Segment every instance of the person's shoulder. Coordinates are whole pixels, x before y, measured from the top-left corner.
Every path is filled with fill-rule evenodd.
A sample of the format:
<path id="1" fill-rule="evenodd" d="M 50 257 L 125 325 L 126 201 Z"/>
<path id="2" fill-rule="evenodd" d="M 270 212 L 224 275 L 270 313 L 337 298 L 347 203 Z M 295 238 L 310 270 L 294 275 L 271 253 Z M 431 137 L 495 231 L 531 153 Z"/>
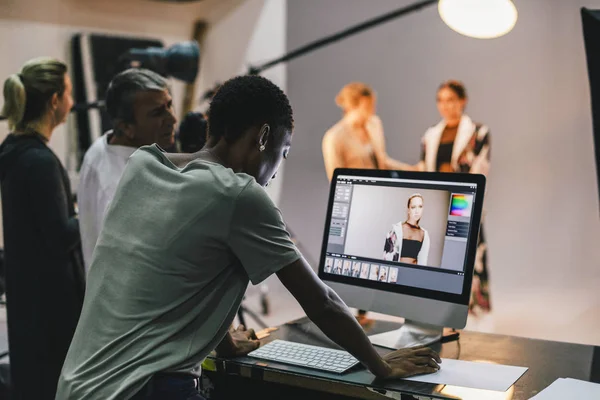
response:
<path id="1" fill-rule="evenodd" d="M 160 164 L 164 165 L 165 163 L 164 159 L 165 157 L 162 152 L 158 146 L 153 144 L 154 145 L 148 145 L 142 146 L 135 150 L 131 155 L 128 160 L 128 165 L 129 169 L 136 168 L 144 168 L 149 165 L 156 164 Z"/>
<path id="2" fill-rule="evenodd" d="M 185 180 L 190 184 L 197 187 L 202 192 L 209 193 L 214 198 L 223 201 L 229 199 L 234 201 L 245 191 L 251 195 L 256 193 L 257 188 L 264 193 L 264 189 L 256 182 L 255 178 L 245 173 L 235 172 L 230 168 L 226 167 L 221 164 L 207 161 L 200 160 L 198 161 L 192 161 L 184 169 L 184 174 L 188 174 L 192 178 Z"/>
<path id="3" fill-rule="evenodd" d="M 32 147 L 24 151 L 19 160 L 25 167 L 36 168 L 51 168 L 57 165 L 58 163 L 57 159 L 50 148 L 44 146 L 42 147 Z"/>
<path id="4" fill-rule="evenodd" d="M 340 135 L 344 133 L 347 129 L 346 123 L 344 120 L 340 120 L 332 126 L 327 130 L 324 136 L 325 138 L 330 137 L 335 137 Z"/>
<path id="5" fill-rule="evenodd" d="M 489 127 L 486 124 L 478 122 L 475 122 L 475 130 L 479 139 L 483 138 L 489 135 L 490 131 Z"/>
<path id="6" fill-rule="evenodd" d="M 343 137 L 346 133 L 347 129 L 346 123 L 342 120 L 340 120 L 334 125 L 326 131 L 323 137 L 323 144 L 334 144 L 344 143 Z"/>
<path id="7" fill-rule="evenodd" d="M 428 127 L 425 132 L 424 137 L 427 137 L 434 134 L 435 132 L 439 130 L 441 122 L 438 122 Z"/>
<path id="8" fill-rule="evenodd" d="M 241 205 L 247 208 L 259 211 L 264 207 L 271 208 L 276 207 L 270 197 L 262 186 L 257 183 L 255 179 L 244 174 L 236 174 L 238 179 L 236 188 L 239 192 L 235 200 L 236 205 Z"/>
<path id="9" fill-rule="evenodd" d="M 81 170 L 87 168 L 91 165 L 98 163 L 105 155 L 106 151 L 106 141 L 107 139 L 105 135 L 103 135 L 95 140 L 85 153 L 83 160 Z"/>
<path id="10" fill-rule="evenodd" d="M 383 125 L 381 118 L 376 114 L 374 114 L 368 119 L 368 123 L 378 125 Z"/>

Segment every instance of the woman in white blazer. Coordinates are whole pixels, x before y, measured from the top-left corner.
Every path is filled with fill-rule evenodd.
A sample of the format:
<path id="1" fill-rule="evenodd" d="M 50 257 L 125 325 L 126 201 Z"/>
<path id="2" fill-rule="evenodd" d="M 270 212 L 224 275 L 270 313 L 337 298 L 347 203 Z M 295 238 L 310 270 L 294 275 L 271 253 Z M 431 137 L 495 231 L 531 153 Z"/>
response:
<path id="1" fill-rule="evenodd" d="M 407 204 L 407 221 L 395 223 L 386 237 L 383 258 L 388 261 L 394 261 L 403 263 L 427 266 L 430 244 L 430 238 L 428 232 L 420 226 L 420 221 L 422 217 L 424 205 L 424 200 L 421 194 L 415 194 L 409 197 Z"/>
<path id="2" fill-rule="evenodd" d="M 426 130 L 422 140 L 421 161 L 416 165 L 405 169 L 434 172 L 454 172 L 480 174 L 487 175 L 490 167 L 490 130 L 486 125 L 474 122 L 471 118 L 464 113 L 467 101 L 466 89 L 460 81 L 450 80 L 441 84 L 437 93 L 437 108 L 443 120 Z M 469 311 L 473 313 L 491 311 L 490 299 L 487 248 L 482 220 L 480 230 Z"/>

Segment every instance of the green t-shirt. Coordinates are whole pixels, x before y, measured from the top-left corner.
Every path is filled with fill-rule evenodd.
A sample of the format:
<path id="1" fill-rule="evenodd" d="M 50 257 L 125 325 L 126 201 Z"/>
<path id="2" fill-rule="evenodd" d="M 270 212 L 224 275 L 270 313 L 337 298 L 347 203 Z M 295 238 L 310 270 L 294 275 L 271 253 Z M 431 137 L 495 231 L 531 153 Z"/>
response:
<path id="1" fill-rule="evenodd" d="M 128 399 L 140 390 L 153 374 L 159 371 L 200 373 L 199 365 L 224 337 L 236 313 L 249 281 L 256 284 L 301 257 L 286 229 L 281 214 L 260 185 L 251 177 L 210 162 L 195 160 L 183 168 L 176 167 L 156 145 L 141 148 L 130 158 L 108 212 L 91 263 L 82 313 L 61 374 L 56 400 Z"/>

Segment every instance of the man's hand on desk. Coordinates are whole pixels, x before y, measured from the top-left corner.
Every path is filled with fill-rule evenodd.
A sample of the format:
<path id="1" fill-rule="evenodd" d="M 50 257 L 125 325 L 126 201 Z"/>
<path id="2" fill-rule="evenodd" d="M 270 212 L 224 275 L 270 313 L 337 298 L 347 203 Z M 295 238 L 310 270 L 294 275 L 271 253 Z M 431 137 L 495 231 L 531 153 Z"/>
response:
<path id="1" fill-rule="evenodd" d="M 247 329 L 242 324 L 236 329 L 231 326 L 227 334 L 221 343 L 216 347 L 217 357 L 236 357 L 245 355 L 255 350 L 260 346 L 260 342 L 257 338 L 253 329 Z"/>
<path id="2" fill-rule="evenodd" d="M 431 349 L 424 346 L 402 349 L 389 353 L 383 357 L 384 361 L 390 366 L 391 372 L 381 378 L 389 379 L 402 378 L 420 374 L 427 374 L 437 372 L 440 368 L 441 359 L 437 353 Z"/>

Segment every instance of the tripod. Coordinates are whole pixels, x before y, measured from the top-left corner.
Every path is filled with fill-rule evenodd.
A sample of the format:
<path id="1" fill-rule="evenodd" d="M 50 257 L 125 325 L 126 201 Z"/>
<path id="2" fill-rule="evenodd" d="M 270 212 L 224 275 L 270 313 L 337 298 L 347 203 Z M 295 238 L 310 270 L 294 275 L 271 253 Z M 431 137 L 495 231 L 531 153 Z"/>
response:
<path id="1" fill-rule="evenodd" d="M 264 329 L 268 328 L 267 324 L 263 321 L 261 319 L 258 315 L 251 310 L 244 306 L 243 303 L 245 296 L 242 300 L 242 303 L 239 308 L 237 314 L 238 319 L 240 324 L 247 328 L 249 327 L 246 323 L 245 316 L 244 314 L 248 314 L 254 321 L 258 323 L 259 326 L 263 329 Z"/>

